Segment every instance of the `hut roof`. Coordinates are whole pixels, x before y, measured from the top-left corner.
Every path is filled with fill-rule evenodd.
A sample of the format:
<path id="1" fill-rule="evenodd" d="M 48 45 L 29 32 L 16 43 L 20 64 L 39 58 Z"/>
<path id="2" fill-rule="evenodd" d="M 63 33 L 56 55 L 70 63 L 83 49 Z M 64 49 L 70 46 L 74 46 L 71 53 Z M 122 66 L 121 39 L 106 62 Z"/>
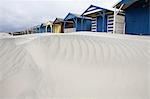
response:
<path id="1" fill-rule="evenodd" d="M 53 21 L 49 21 L 47 22 L 46 23 L 46 27 L 48 25 L 52 25 L 53 23 Z"/>
<path id="2" fill-rule="evenodd" d="M 53 21 L 53 25 L 55 23 L 60 23 L 64 21 L 64 19 L 60 18 L 56 18 L 54 22 Z"/>
<path id="3" fill-rule="evenodd" d="M 46 23 L 43 23 L 40 25 L 41 27 L 51 25 L 54 23 L 51 21 L 47 21 Z"/>
<path id="4" fill-rule="evenodd" d="M 66 21 L 67 20 L 75 18 L 82 18 L 86 19 L 90 19 L 92 18 L 82 16 L 78 14 L 70 13 L 65 17 L 64 21 L 65 20 Z"/>
<path id="5" fill-rule="evenodd" d="M 97 6 L 93 5 L 91 5 L 81 14 L 83 15 L 81 16 L 90 14 L 94 13 L 103 12 L 101 11 L 113 12 L 113 10 L 108 9 Z"/>
<path id="6" fill-rule="evenodd" d="M 127 8 L 134 3 L 140 0 L 123 0 L 119 2 L 113 7 L 120 8 L 121 5 L 124 4 L 124 7 L 123 5 L 122 10 L 126 9 Z M 147 0 L 143 0 L 141 1 L 145 1 Z"/>

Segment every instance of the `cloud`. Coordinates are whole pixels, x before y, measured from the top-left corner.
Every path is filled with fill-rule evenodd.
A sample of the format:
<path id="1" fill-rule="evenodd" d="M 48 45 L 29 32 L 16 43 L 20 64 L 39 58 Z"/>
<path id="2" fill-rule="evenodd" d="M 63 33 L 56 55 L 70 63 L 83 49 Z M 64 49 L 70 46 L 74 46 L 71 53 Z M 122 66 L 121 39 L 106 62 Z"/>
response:
<path id="1" fill-rule="evenodd" d="M 56 18 L 54 17 L 59 17 L 63 18 L 70 12 L 81 14 L 86 8 L 92 4 L 103 7 L 107 8 L 111 8 L 118 0 L 4 0 L 0 0 L 0 32 L 10 32 L 23 30 L 25 29 L 49 20 L 53 20 Z"/>

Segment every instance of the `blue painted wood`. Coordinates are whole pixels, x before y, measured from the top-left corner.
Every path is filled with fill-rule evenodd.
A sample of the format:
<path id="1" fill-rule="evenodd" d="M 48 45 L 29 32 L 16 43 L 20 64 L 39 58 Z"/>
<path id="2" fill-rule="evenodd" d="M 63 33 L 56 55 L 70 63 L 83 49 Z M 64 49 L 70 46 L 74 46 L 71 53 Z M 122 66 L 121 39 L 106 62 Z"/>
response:
<path id="1" fill-rule="evenodd" d="M 40 33 L 40 30 L 37 26 L 36 29 L 36 33 Z"/>
<path id="2" fill-rule="evenodd" d="M 122 3 L 127 4 L 132 4 L 136 2 L 137 1 L 139 0 L 122 0 Z"/>
<path id="3" fill-rule="evenodd" d="M 150 7 L 148 3 L 145 3 L 141 1 L 135 3 L 134 4 L 126 9 L 125 10 L 125 14 L 126 14 L 125 18 L 126 24 L 126 32 L 127 34 L 142 35 L 150 35 L 150 28 L 149 23 L 150 25 L 149 21 L 150 23 L 149 19 L 150 17 L 150 13 L 149 11 Z"/>
<path id="4" fill-rule="evenodd" d="M 73 28 L 75 28 L 77 32 L 78 31 L 91 31 L 91 19 L 88 19 L 83 16 L 80 16 L 75 14 L 69 13 L 64 20 L 64 30 L 66 27 L 65 28 L 66 24 L 66 21 L 72 21 L 73 23 Z"/>
<path id="5" fill-rule="evenodd" d="M 97 17 L 97 32 L 107 32 L 107 15 L 103 16 L 101 16 Z"/>
<path id="6" fill-rule="evenodd" d="M 90 20 L 85 20 L 84 19 L 83 24 L 86 24 L 82 26 L 84 26 L 83 29 L 85 31 L 91 31 L 91 27 L 92 23 L 91 25 L 92 21 Z"/>
<path id="7" fill-rule="evenodd" d="M 46 26 L 41 25 L 40 28 L 40 33 L 42 33 L 46 32 Z"/>
<path id="8" fill-rule="evenodd" d="M 121 1 L 113 7 L 117 7 L 119 9 L 122 4 L 125 4 L 126 6 L 127 7 L 131 5 L 137 1 L 140 1 L 138 0 L 123 0 Z M 124 9 L 124 8 L 125 7 L 121 8 Z M 145 0 L 141 0 L 143 1 Z"/>
<path id="9" fill-rule="evenodd" d="M 120 4 L 125 4 L 125 7 L 124 5 L 123 10 L 125 10 L 125 18 L 126 26 L 125 30 L 126 28 L 126 32 L 127 34 L 140 35 L 150 35 L 150 24 L 149 26 L 150 22 L 150 0 L 123 0 L 117 4 L 116 7 L 118 8 L 122 5 Z"/>
<path id="10" fill-rule="evenodd" d="M 77 31 L 91 31 L 91 20 L 84 19 L 78 18 L 77 25 L 77 29 L 76 27 Z M 83 20 L 83 24 L 82 22 Z"/>
<path id="11" fill-rule="evenodd" d="M 47 28 L 47 32 L 51 32 L 51 27 L 49 25 Z"/>
<path id="12" fill-rule="evenodd" d="M 78 18 L 75 18 L 75 27 L 74 27 L 76 30 L 77 32 L 78 24 Z"/>
<path id="13" fill-rule="evenodd" d="M 77 26 L 77 18 L 75 18 L 77 17 L 73 18 L 73 23 L 74 21 L 73 27 L 76 28 Z"/>
<path id="14" fill-rule="evenodd" d="M 42 25 L 38 25 L 35 27 L 36 31 L 34 32 L 39 33 L 40 33 L 40 26 Z"/>
<path id="15" fill-rule="evenodd" d="M 98 16 L 97 19 L 97 32 L 102 32 L 102 30 L 103 22 L 102 22 L 103 20 L 102 16 Z"/>
<path id="16" fill-rule="evenodd" d="M 84 26 L 83 21 L 83 17 L 81 20 L 81 30 L 83 30 L 83 24 Z"/>
<path id="17" fill-rule="evenodd" d="M 93 8 L 95 9 L 87 10 L 85 13 L 97 10 L 97 8 Z"/>
<path id="18" fill-rule="evenodd" d="M 96 6 L 92 5 L 84 11 L 82 15 L 83 15 L 88 12 L 95 11 L 93 10 L 101 9 L 100 13 L 99 11 L 99 16 L 95 17 L 97 18 L 97 32 L 107 32 L 107 17 L 105 16 L 107 16 L 106 12 L 113 12 L 113 11 L 103 8 Z M 112 19 L 112 21 L 113 21 L 113 20 Z"/>
<path id="19" fill-rule="evenodd" d="M 92 5 L 91 5 L 82 13 L 82 17 L 85 13 L 89 12 L 99 9 L 103 10 L 107 10 L 107 9 L 100 7 Z M 92 9 L 92 10 L 89 9 L 93 8 Z"/>
<path id="20" fill-rule="evenodd" d="M 65 17 L 64 21 L 65 19 L 65 21 L 71 19 L 76 18 L 76 16 L 74 14 L 70 13 Z"/>
<path id="21" fill-rule="evenodd" d="M 102 18 L 103 18 L 102 23 L 102 32 L 105 32 L 105 23 L 106 25 L 105 20 L 105 13 L 103 9 L 103 13 Z"/>

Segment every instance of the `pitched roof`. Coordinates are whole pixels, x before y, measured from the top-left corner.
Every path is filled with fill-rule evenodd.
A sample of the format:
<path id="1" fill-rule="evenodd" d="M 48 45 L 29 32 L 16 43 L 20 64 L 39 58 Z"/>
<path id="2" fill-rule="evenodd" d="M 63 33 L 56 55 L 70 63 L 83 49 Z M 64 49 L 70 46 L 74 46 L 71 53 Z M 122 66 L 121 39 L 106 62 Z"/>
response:
<path id="1" fill-rule="evenodd" d="M 84 15 L 94 13 L 102 11 L 109 11 L 113 12 L 113 10 L 108 9 L 97 6 L 93 5 L 91 5 L 81 14 Z"/>
<path id="2" fill-rule="evenodd" d="M 67 20 L 75 18 L 82 18 L 86 19 L 90 19 L 92 18 L 82 16 L 78 14 L 70 13 L 63 19 L 66 20 Z"/>
<path id="3" fill-rule="evenodd" d="M 56 18 L 54 22 L 53 21 L 53 25 L 55 23 L 60 23 L 64 21 L 64 19 L 60 18 Z"/>
<path id="4" fill-rule="evenodd" d="M 120 8 L 123 3 L 124 5 L 122 8 L 123 10 L 127 8 L 134 3 L 140 0 L 123 0 L 119 2 L 113 7 Z"/>
<path id="5" fill-rule="evenodd" d="M 48 21 L 44 24 L 48 25 L 52 25 L 53 23 L 53 21 Z"/>
<path id="6" fill-rule="evenodd" d="M 52 25 L 54 23 L 52 21 L 48 21 L 46 22 L 41 24 L 40 26 L 45 26 Z"/>

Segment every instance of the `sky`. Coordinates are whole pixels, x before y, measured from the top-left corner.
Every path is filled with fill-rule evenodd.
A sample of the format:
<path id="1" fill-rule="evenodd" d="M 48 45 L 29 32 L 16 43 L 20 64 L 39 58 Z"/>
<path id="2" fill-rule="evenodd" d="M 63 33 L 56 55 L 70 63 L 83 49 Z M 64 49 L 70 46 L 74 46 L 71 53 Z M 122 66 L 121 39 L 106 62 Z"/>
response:
<path id="1" fill-rule="evenodd" d="M 12 32 L 21 31 L 26 29 L 40 24 L 50 20 L 53 21 L 54 21 L 56 17 L 61 18 L 65 18 L 65 17 L 69 12 L 78 14 L 82 14 L 91 4 L 105 8 L 112 9 L 112 5 L 113 6 L 118 2 L 121 0 L 0 0 L 0 32 Z"/>

